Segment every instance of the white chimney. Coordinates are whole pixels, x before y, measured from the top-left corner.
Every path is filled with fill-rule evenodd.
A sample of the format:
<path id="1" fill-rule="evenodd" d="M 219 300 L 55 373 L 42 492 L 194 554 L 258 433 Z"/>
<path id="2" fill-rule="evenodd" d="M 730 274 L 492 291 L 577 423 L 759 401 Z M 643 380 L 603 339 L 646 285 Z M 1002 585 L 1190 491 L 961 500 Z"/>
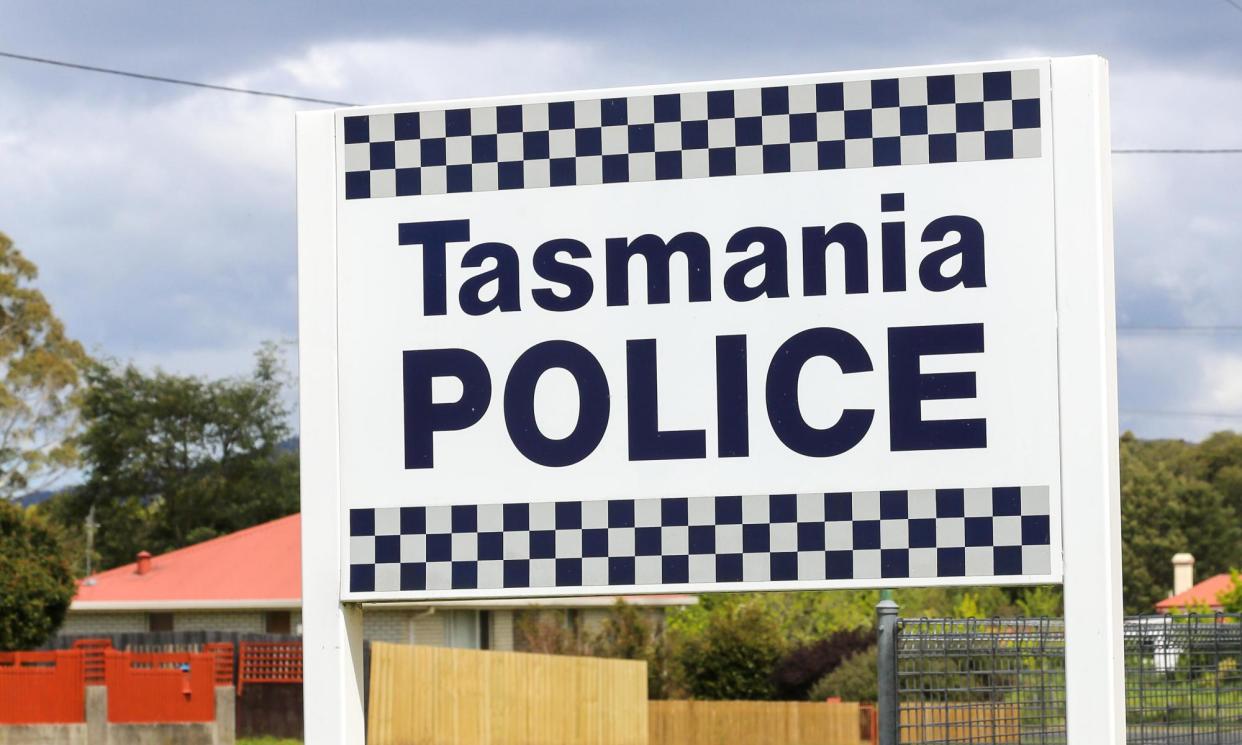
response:
<path id="1" fill-rule="evenodd" d="M 1195 558 L 1190 553 L 1179 553 L 1174 555 L 1172 559 L 1173 569 L 1173 594 L 1178 595 L 1190 589 L 1194 584 L 1194 570 Z"/>

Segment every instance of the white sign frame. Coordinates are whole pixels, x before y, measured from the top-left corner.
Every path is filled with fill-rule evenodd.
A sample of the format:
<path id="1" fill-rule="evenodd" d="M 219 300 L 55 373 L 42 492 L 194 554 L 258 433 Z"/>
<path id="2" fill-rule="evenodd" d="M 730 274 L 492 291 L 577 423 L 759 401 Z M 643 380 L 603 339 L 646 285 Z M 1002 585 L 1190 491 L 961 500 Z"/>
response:
<path id="1" fill-rule="evenodd" d="M 1064 579 L 1066 614 L 1068 731 L 1072 744 L 1123 743 L 1125 733 L 1121 643 L 1120 538 L 1110 182 L 1106 61 L 1097 57 L 1051 59 L 1051 125 L 1053 141 L 1058 333 L 1057 346 L 1060 387 L 1061 516 Z M 297 122 L 302 453 L 303 577 L 307 743 L 363 743 L 361 604 L 342 601 L 343 508 L 341 491 L 340 392 L 337 305 L 336 215 L 338 178 L 335 153 L 335 111 L 299 113 Z M 885 74 L 928 73 L 929 68 L 913 68 Z M 991 577 L 959 584 L 997 584 Z M 878 586 L 883 581 L 855 582 L 855 586 Z"/>

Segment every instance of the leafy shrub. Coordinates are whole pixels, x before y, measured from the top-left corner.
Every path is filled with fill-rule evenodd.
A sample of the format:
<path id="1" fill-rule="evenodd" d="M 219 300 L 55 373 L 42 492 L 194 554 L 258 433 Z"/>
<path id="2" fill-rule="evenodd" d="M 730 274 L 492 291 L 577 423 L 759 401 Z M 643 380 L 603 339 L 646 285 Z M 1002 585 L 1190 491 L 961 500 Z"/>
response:
<path id="1" fill-rule="evenodd" d="M 811 689 L 809 696 L 810 700 L 822 700 L 835 696 L 847 701 L 876 701 L 878 693 L 877 648 L 873 646 L 868 649 L 854 654 L 844 661 L 832 672 L 820 679 Z"/>
<path id="2" fill-rule="evenodd" d="M 868 629 L 850 629 L 835 632 L 826 638 L 816 642 L 799 646 L 791 650 L 777 665 L 772 677 L 778 697 L 784 700 L 801 700 L 807 698 L 813 685 L 851 656 L 867 649 L 875 644 L 875 632 Z"/>
<path id="3" fill-rule="evenodd" d="M 785 645 L 778 620 L 761 605 L 754 603 L 745 603 L 724 608 L 707 616 L 704 624 L 693 633 L 679 632 L 677 642 L 677 656 L 688 693 L 698 699 L 721 700 L 769 700 L 775 697 L 776 689 L 772 681 L 772 673 L 785 651 Z"/>
<path id="4" fill-rule="evenodd" d="M 55 633 L 62 623 L 76 589 L 72 570 L 63 556 L 63 548 L 56 534 L 40 519 L 24 511 L 0 498 L 0 652 L 34 648 L 42 644 Z"/>

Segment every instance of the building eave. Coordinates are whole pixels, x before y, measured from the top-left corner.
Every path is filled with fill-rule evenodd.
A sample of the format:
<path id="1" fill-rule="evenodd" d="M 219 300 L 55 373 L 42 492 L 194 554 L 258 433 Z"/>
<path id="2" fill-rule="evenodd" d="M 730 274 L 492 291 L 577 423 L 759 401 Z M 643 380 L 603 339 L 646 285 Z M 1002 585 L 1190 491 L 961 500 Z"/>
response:
<path id="1" fill-rule="evenodd" d="M 95 601 L 73 601 L 69 608 L 69 612 L 82 613 L 109 612 L 155 612 L 178 611 L 279 610 L 299 610 L 301 606 L 301 599 L 226 599 L 222 600 Z"/>

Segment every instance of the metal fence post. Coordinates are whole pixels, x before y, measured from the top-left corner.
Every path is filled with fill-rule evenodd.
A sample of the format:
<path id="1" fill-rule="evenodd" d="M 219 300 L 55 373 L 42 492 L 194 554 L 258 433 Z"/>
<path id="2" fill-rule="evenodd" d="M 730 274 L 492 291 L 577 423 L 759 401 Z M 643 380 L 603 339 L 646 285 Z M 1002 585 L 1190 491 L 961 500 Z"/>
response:
<path id="1" fill-rule="evenodd" d="M 898 721 L 897 650 L 896 637 L 899 606 L 892 600 L 885 598 L 876 605 L 877 628 L 878 676 L 878 745 L 898 745 Z"/>

